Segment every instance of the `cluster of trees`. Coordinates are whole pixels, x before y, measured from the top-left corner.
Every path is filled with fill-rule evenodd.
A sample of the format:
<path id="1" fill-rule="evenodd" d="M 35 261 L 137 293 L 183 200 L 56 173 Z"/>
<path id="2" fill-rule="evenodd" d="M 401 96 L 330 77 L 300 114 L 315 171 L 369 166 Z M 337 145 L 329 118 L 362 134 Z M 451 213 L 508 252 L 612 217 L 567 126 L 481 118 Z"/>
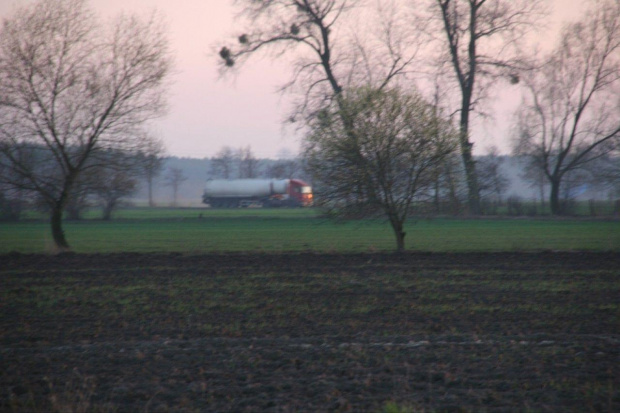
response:
<path id="1" fill-rule="evenodd" d="M 554 215 L 566 212 L 562 200 L 569 183 L 589 178 L 617 185 L 620 138 L 620 0 L 590 0 L 590 10 L 576 22 L 566 26 L 556 47 L 548 53 L 523 54 L 528 32 L 539 27 L 547 17 L 547 0 L 396 0 L 375 2 L 370 0 L 238 0 L 246 25 L 218 52 L 223 73 L 236 69 L 252 56 L 266 52 L 275 57 L 288 57 L 294 73 L 283 87 L 297 97 L 290 118 L 306 130 L 303 159 L 324 206 L 337 216 L 385 215 L 393 226 L 398 250 L 404 249 L 403 221 L 426 199 L 438 206 L 447 198 L 454 207 L 463 198 L 468 214 L 481 214 L 484 199 L 500 197 L 507 184 L 499 172 L 498 156 L 474 159 L 471 127 L 475 114 L 484 115 L 485 100 L 498 84 L 525 91 L 515 126 L 514 153 L 529 161 L 529 179 L 549 188 L 549 204 Z M 0 32 L 0 168 L 2 197 L 15 201 L 31 193 L 49 213 L 53 239 L 60 250 L 69 249 L 62 227 L 62 215 L 85 199 L 97 197 L 108 211 L 135 186 L 136 177 L 142 175 L 148 181 L 151 205 L 153 180 L 162 168 L 156 141 L 143 131 L 147 122 L 164 113 L 166 85 L 172 65 L 166 32 L 158 16 L 122 16 L 106 25 L 87 7 L 86 0 L 41 0 L 21 9 L 5 21 Z M 233 149 L 224 147 L 213 160 L 210 175 L 226 178 L 252 177 L 264 172 L 249 148 Z M 281 162 L 268 173 L 276 177 L 292 177 L 298 164 Z M 182 170 L 170 170 L 165 180 L 175 193 L 185 178 Z"/>
<path id="2" fill-rule="evenodd" d="M 102 219 L 109 220 L 113 211 L 122 204 L 123 199 L 135 193 L 141 180 L 145 181 L 149 190 L 149 196 L 152 204 L 152 182 L 161 173 L 163 162 L 160 152 L 145 152 L 149 150 L 160 150 L 161 144 L 157 141 L 134 153 L 118 150 L 99 151 L 86 161 L 80 173 L 73 182 L 64 207 L 67 218 L 75 220 L 80 219 L 85 209 L 95 206 L 102 207 Z M 64 179 L 48 148 L 41 145 L 24 145 L 5 146 L 0 153 L 0 219 L 17 220 L 25 209 L 32 208 L 51 213 L 53 205 L 50 199 L 53 193 L 60 192 Z M 45 179 L 45 190 L 37 190 L 33 181 Z"/>
<path id="3" fill-rule="evenodd" d="M 283 179 L 290 178 L 302 178 L 305 174 L 303 162 L 300 159 L 291 157 L 286 151 L 280 154 L 279 159 L 267 162 L 266 161 L 255 157 L 250 146 L 243 148 L 234 149 L 228 146 L 223 146 L 211 159 L 208 174 L 210 178 L 232 179 L 236 179 L 265 177 Z"/>
<path id="4" fill-rule="evenodd" d="M 620 0 L 599 1 L 580 21 L 567 25 L 561 35 L 561 40 L 555 49 L 538 60 L 535 70 L 528 71 L 523 77 L 526 94 L 518 113 L 517 134 L 515 152 L 529 159 L 532 170 L 537 171 L 550 185 L 550 208 L 555 215 L 565 213 L 566 203 L 562 201 L 562 188 L 569 189 L 569 183 L 594 177 L 602 183 L 618 176 L 620 153 Z"/>
<path id="5" fill-rule="evenodd" d="M 133 160 L 146 150 L 148 135 L 139 132 L 146 122 L 164 113 L 166 82 L 172 64 L 165 30 L 157 14 L 143 19 L 133 16 L 122 15 L 108 24 L 102 23 L 87 6 L 85 0 L 44 0 L 21 8 L 10 18 L 4 20 L 0 35 L 0 162 L 4 184 L 24 193 L 33 192 L 49 212 L 53 238 L 58 250 L 70 249 L 61 224 L 63 214 L 72 201 L 79 199 L 83 188 L 88 186 L 112 205 L 117 196 L 107 186 L 112 181 L 122 182 L 121 192 L 129 190 L 132 184 L 131 175 Z"/>
<path id="6" fill-rule="evenodd" d="M 546 0 L 442 0 L 377 2 L 375 12 L 369 13 L 373 2 L 338 0 L 244 0 L 238 2 L 249 24 L 219 51 L 222 71 L 231 71 L 252 56 L 266 51 L 277 57 L 288 56 L 294 73 L 284 87 L 299 96 L 290 119 L 302 121 L 310 129 L 305 142 L 308 166 L 322 192 L 325 205 L 341 214 L 380 211 L 392 222 L 399 250 L 404 247 L 402 224 L 416 196 L 425 197 L 444 180 L 448 193 L 455 197 L 454 174 L 462 174 L 466 184 L 468 213 L 481 213 L 481 197 L 485 191 L 500 193 L 503 183 L 496 172 L 497 164 L 479 165 L 473 156 L 471 134 L 472 114 L 484 112 L 484 100 L 500 82 L 515 88 L 520 82 L 529 93 L 521 103 L 515 153 L 531 159 L 531 165 L 549 182 L 551 211 L 561 215 L 560 189 L 565 178 L 599 158 L 617 159 L 620 136 L 620 0 L 591 1 L 590 10 L 579 22 L 567 26 L 557 47 L 546 57 L 522 54 L 528 32 L 539 27 L 548 15 Z M 431 91 L 424 100 L 416 84 Z M 455 163 L 454 153 L 460 154 L 460 165 Z M 365 27 L 364 34 L 354 28 Z"/>

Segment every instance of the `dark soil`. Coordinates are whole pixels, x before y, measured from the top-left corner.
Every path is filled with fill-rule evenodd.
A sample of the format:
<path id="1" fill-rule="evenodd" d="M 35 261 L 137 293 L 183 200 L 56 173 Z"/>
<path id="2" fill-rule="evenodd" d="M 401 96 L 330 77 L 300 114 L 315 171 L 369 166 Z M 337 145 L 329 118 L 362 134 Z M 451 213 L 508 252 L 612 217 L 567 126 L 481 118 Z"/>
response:
<path id="1" fill-rule="evenodd" d="M 70 255 L 49 256 L 12 254 L 0 257 L 0 411 L 239 412 L 273 412 L 382 411 L 392 402 L 406 411 L 509 411 L 620 411 L 620 253 L 536 253 L 474 254 L 295 254 L 273 255 L 233 254 L 194 256 L 154 254 Z"/>

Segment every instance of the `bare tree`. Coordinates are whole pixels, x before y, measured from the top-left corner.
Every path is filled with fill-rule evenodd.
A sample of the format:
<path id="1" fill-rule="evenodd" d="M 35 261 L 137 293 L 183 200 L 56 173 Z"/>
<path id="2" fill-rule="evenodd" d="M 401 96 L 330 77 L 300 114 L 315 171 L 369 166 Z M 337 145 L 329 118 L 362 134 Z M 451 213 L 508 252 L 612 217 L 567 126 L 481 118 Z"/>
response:
<path id="1" fill-rule="evenodd" d="M 235 150 L 228 146 L 223 146 L 219 151 L 211 160 L 211 168 L 210 173 L 213 177 L 217 177 L 225 179 L 229 179 L 233 177 L 233 172 L 236 167 L 237 161 L 237 155 L 235 152 Z"/>
<path id="2" fill-rule="evenodd" d="M 81 220 L 85 212 L 92 204 L 92 197 L 94 186 L 94 177 L 90 174 L 82 173 L 74 184 L 72 191 L 65 208 L 65 218 L 69 220 Z M 93 172 L 96 170 L 91 170 L 88 172 Z"/>
<path id="3" fill-rule="evenodd" d="M 173 192 L 173 200 L 172 205 L 176 207 L 178 204 L 178 191 L 182 183 L 189 179 L 184 174 L 182 169 L 173 167 L 167 170 L 168 171 L 164 179 L 166 185 L 171 187 Z"/>
<path id="4" fill-rule="evenodd" d="M 620 144 L 616 150 L 612 151 L 604 156 L 587 165 L 586 168 L 590 176 L 590 181 L 592 185 L 600 191 L 606 191 L 610 197 L 616 196 L 616 197 L 620 198 Z"/>
<path id="5" fill-rule="evenodd" d="M 246 146 L 248 147 L 238 149 L 238 154 L 239 178 L 256 178 L 259 173 L 259 160 L 255 158 L 253 154 L 250 146 Z"/>
<path id="6" fill-rule="evenodd" d="M 19 182 L 19 177 L 12 169 L 7 167 L 5 162 L 0 161 L 0 220 L 15 221 L 19 220 L 24 209 L 27 205 L 33 201 L 33 194 L 20 188 L 19 186 L 14 184 L 14 182 Z M 0 157 L 2 157 L 1 152 Z M 36 162 L 36 160 L 31 161 Z"/>
<path id="7" fill-rule="evenodd" d="M 287 179 L 297 178 L 300 173 L 302 168 L 299 159 L 277 159 L 267 170 L 267 176 L 271 178 Z"/>
<path id="8" fill-rule="evenodd" d="M 590 163 L 611 153 L 620 146 L 620 44 L 620 0 L 606 0 L 594 2 L 594 6 L 579 22 L 565 26 L 559 45 L 545 60 L 543 68 L 525 79 L 525 85 L 528 92 L 520 108 L 515 152 L 529 157 L 532 164 L 542 170 L 550 185 L 550 210 L 555 215 L 565 213 L 561 200 L 565 178 L 579 176 L 575 172 L 582 170 Z"/>
<path id="9" fill-rule="evenodd" d="M 83 185 L 87 190 L 91 205 L 102 206 L 102 220 L 110 220 L 113 211 L 123 204 L 123 198 L 128 197 L 136 191 L 138 179 L 144 174 L 144 150 L 137 153 L 127 153 L 120 151 L 106 151 L 103 153 L 99 153 L 98 156 L 102 161 L 99 167 L 87 169 L 82 175 L 87 178 Z M 145 139 L 150 140 L 150 136 L 142 135 Z M 149 145 L 147 144 L 143 146 L 148 149 Z M 103 158 L 108 158 L 108 161 L 103 161 Z"/>
<path id="10" fill-rule="evenodd" d="M 69 246 L 62 228 L 62 215 L 76 183 L 84 169 L 98 167 L 96 155 L 104 150 L 119 150 L 136 152 L 141 141 L 132 139 L 132 130 L 150 119 L 163 113 L 165 82 L 171 66 L 167 42 L 162 25 L 155 15 L 145 19 L 129 16 L 121 16 L 108 26 L 101 25 L 83 0 L 42 0 L 19 10 L 4 22 L 0 36 L 0 150 L 3 162 L 20 176 L 20 181 L 15 183 L 24 189 L 36 192 L 49 208 L 53 240 L 59 250 L 68 250 Z M 41 165 L 24 162 L 22 153 L 31 149 L 34 144 L 45 162 Z"/>
<path id="11" fill-rule="evenodd" d="M 132 194 L 136 191 L 137 183 L 136 175 L 131 173 L 131 171 L 126 169 L 114 169 L 110 170 L 101 170 L 96 184 L 93 188 L 93 193 L 98 199 L 102 207 L 102 220 L 110 220 L 113 212 L 121 203 L 124 198 Z"/>
<path id="12" fill-rule="evenodd" d="M 456 216 L 462 213 L 463 207 L 465 203 L 467 190 L 464 178 L 462 163 L 459 154 L 455 152 L 446 157 L 442 162 L 436 165 L 434 176 L 434 182 L 432 192 L 434 211 L 438 213 L 448 213 Z"/>
<path id="13" fill-rule="evenodd" d="M 455 149 L 457 138 L 449 123 L 438 118 L 434 107 L 423 101 L 420 96 L 404 94 L 398 89 L 382 90 L 363 88 L 350 92 L 348 96 L 343 96 L 339 104 L 321 112 L 313 124 L 312 132 L 306 138 L 306 158 L 316 186 L 320 192 L 319 204 L 337 216 L 360 217 L 377 214 L 387 217 L 394 232 L 398 251 L 403 251 L 405 247 L 404 223 L 414 207 L 414 200 L 433 186 L 436 167 Z"/>
<path id="14" fill-rule="evenodd" d="M 531 188 L 535 188 L 538 192 L 539 199 L 542 213 L 546 210 L 546 189 L 548 185 L 548 181 L 544 174 L 543 170 L 536 160 L 532 158 L 526 158 L 523 171 L 519 176 L 527 182 Z"/>
<path id="15" fill-rule="evenodd" d="M 478 174 L 481 199 L 497 204 L 502 203 L 502 196 L 508 187 L 509 181 L 501 169 L 503 159 L 499 154 L 497 147 L 490 147 L 486 155 L 480 158 L 476 165 Z"/>
<path id="16" fill-rule="evenodd" d="M 137 160 L 141 168 L 141 173 L 147 181 L 148 201 L 150 207 L 154 207 L 155 203 L 153 197 L 153 186 L 154 180 L 161 174 L 163 167 L 163 158 L 165 154 L 165 148 L 162 140 L 146 134 L 144 137 L 145 138 L 145 145 L 138 155 Z"/>
<path id="17" fill-rule="evenodd" d="M 509 78 L 512 84 L 519 81 L 518 71 L 524 67 L 524 62 L 518 57 L 515 51 L 522 41 L 525 32 L 535 26 L 546 11 L 545 0 L 433 0 L 431 19 L 436 24 L 430 26 L 429 33 L 442 33 L 443 38 L 438 39 L 445 45 L 442 50 L 445 57 L 441 59 L 442 64 L 449 61 L 460 96 L 459 114 L 460 112 L 460 148 L 467 181 L 469 213 L 480 214 L 480 187 L 470 137 L 471 116 L 490 85 L 500 77 Z"/>
<path id="18" fill-rule="evenodd" d="M 217 177 L 225 179 L 240 178 L 256 178 L 259 174 L 260 161 L 253 154 L 250 146 L 234 149 L 228 146 L 223 146 L 211 160 L 211 164 L 210 173 L 212 177 Z"/>
<path id="19" fill-rule="evenodd" d="M 303 175 L 303 160 L 288 149 L 284 148 L 279 151 L 274 162 L 267 164 L 265 177 L 282 179 L 301 178 Z"/>
<path id="20" fill-rule="evenodd" d="M 219 52 L 223 69 L 229 69 L 243 62 L 254 54 L 271 51 L 275 57 L 294 51 L 292 62 L 294 76 L 283 86 L 283 90 L 297 89 L 301 97 L 290 119 L 295 120 L 297 115 L 302 115 L 305 120 L 311 118 L 323 107 L 342 93 L 345 88 L 351 85 L 371 84 L 381 88 L 389 84 L 393 78 L 404 73 L 412 61 L 416 50 L 409 41 L 406 48 L 389 7 L 384 14 L 386 18 L 374 43 L 365 47 L 360 31 L 354 36 L 347 36 L 344 24 L 346 19 L 355 9 L 364 5 L 366 1 L 334 0 L 276 0 L 266 1 L 240 0 L 242 15 L 249 20 L 248 29 L 240 32 L 234 41 L 221 48 Z"/>

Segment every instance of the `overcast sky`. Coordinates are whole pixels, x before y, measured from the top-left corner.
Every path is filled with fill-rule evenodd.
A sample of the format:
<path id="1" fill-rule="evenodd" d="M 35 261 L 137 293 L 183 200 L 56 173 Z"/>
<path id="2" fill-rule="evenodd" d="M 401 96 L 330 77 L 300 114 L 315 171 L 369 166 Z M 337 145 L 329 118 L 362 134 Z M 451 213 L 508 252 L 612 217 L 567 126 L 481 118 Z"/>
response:
<path id="1" fill-rule="evenodd" d="M 153 124 L 153 131 L 165 141 L 169 155 L 200 158 L 212 156 L 224 145 L 235 147 L 250 146 L 257 157 L 276 158 L 283 150 L 298 152 L 299 138 L 293 129 L 281 127 L 287 111 L 287 99 L 276 92 L 278 86 L 288 79 L 289 72 L 283 62 L 273 62 L 265 58 L 252 60 L 232 79 L 218 79 L 217 61 L 212 52 L 213 46 L 233 32 L 235 11 L 232 0 L 91 0 L 92 7 L 106 15 L 113 15 L 121 11 L 147 12 L 155 8 L 165 16 L 169 25 L 171 43 L 175 58 L 176 69 L 169 99 L 169 110 L 167 115 Z M 493 101 L 495 119 L 477 127 L 472 136 L 477 154 L 494 144 L 503 152 L 510 150 L 507 136 L 512 113 L 519 100 L 513 88 Z M 551 0 L 554 9 L 550 29 L 543 38 L 557 41 L 556 32 L 562 21 L 577 18 L 584 8 L 582 0 Z M 32 0 L 0 0 L 0 16 L 5 17 L 16 7 L 32 2 Z"/>

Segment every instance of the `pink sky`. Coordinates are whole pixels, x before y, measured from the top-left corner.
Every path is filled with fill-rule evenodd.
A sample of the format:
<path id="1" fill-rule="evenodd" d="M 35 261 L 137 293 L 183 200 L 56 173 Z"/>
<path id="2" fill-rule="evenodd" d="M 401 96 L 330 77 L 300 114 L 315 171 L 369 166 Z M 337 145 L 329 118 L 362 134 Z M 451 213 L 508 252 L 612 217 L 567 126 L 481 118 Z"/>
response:
<path id="1" fill-rule="evenodd" d="M 250 146 L 257 157 L 276 157 L 284 149 L 296 153 L 299 148 L 299 138 L 292 128 L 283 128 L 282 123 L 287 111 L 287 98 L 279 95 L 276 90 L 288 77 L 289 72 L 283 62 L 273 62 L 265 58 L 256 59 L 248 63 L 235 78 L 223 80 L 218 79 L 216 61 L 211 48 L 234 31 L 234 9 L 231 0 L 90 0 L 95 9 L 106 15 L 113 15 L 121 11 L 144 12 L 155 8 L 168 18 L 171 42 L 176 62 L 176 71 L 169 101 L 169 112 L 165 117 L 155 122 L 152 129 L 165 141 L 169 155 L 201 158 L 212 156 L 224 145 L 235 147 Z M 480 152 L 492 145 L 498 146 L 502 152 L 508 152 L 510 147 L 507 139 L 498 137 L 508 136 L 512 112 L 519 100 L 515 90 L 507 90 L 491 103 L 494 110 L 495 120 L 473 130 L 475 149 Z M 583 0 L 551 0 L 554 10 L 551 21 L 551 30 L 544 37 L 555 41 L 558 37 L 554 34 L 562 21 L 578 17 L 578 13 L 584 9 Z M 6 17 L 15 6 L 27 4 L 33 0 L 0 0 L 0 17 Z"/>

